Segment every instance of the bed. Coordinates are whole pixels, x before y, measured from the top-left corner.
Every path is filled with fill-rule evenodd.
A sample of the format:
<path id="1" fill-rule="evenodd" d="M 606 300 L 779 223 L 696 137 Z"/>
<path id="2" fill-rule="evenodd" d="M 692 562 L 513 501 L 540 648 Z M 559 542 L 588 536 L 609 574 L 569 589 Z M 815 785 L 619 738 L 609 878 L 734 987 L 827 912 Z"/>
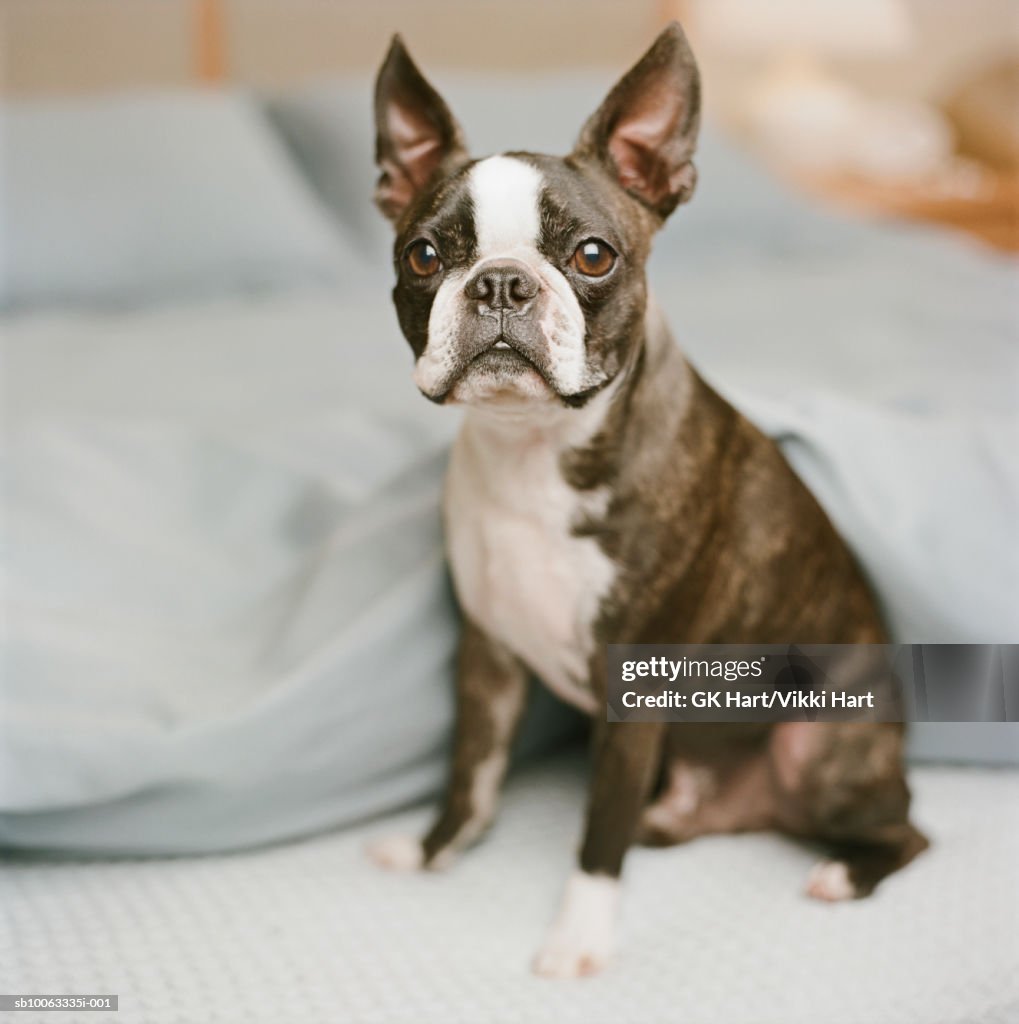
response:
<path id="1" fill-rule="evenodd" d="M 456 416 L 422 402 L 409 381 L 410 357 L 389 306 L 386 227 L 366 203 L 371 184 L 368 82 L 336 80 L 286 94 L 183 91 L 5 105 L 3 312 L 6 629 L 0 749 L 0 841 L 12 854 L 0 882 L 10 928 L 2 961 L 4 990 L 120 990 L 127 1020 L 197 1020 L 254 1020 L 459 1021 L 566 1020 L 860 1020 L 865 1007 L 882 1006 L 874 1021 L 1002 1022 L 1018 1013 L 1017 948 L 1019 726 L 926 724 L 912 733 L 919 818 L 935 837 L 936 849 L 873 901 L 828 912 L 796 900 L 807 856 L 772 838 L 714 839 L 634 861 L 635 886 L 620 969 L 573 997 L 533 986 L 525 964 L 570 856 L 582 790 L 577 753 L 548 754 L 577 741 L 578 719 L 545 695 L 535 701 L 517 753 L 523 772 L 495 838 L 448 878 L 381 881 L 359 859 L 365 834 L 420 822 L 442 781 L 452 718 L 451 670 L 457 623 L 442 557 L 437 495 Z M 1010 642 L 1019 638 L 1019 433 L 1015 412 L 1015 265 L 1007 258 L 929 229 L 845 220 L 787 193 L 709 126 L 702 147 L 700 192 L 658 241 L 651 283 L 682 345 L 709 379 L 777 439 L 857 551 L 902 642 Z M 561 151 L 607 82 L 581 74 L 525 82 L 455 75 L 439 76 L 479 152 L 518 145 Z M 820 971 L 841 946 L 865 980 Z M 508 111 L 495 139 L 485 111 L 496 101 Z M 139 923 L 157 905 L 163 926 L 156 933 Z"/>

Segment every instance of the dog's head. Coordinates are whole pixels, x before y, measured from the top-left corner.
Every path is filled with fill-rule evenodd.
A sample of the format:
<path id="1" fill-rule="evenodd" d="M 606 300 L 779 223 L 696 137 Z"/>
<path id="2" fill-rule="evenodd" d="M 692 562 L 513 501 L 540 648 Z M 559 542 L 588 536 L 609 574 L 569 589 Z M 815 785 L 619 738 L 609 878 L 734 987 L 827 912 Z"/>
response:
<path id="1" fill-rule="evenodd" d="M 472 161 L 447 105 L 415 66 L 399 38 L 394 39 L 376 83 L 376 158 L 381 171 L 375 201 L 396 226 L 394 299 L 401 327 L 417 358 L 413 377 L 420 390 L 434 402 L 550 402 L 579 407 L 617 376 L 640 337 L 646 302 L 645 265 L 652 235 L 677 205 L 690 197 L 697 177 L 692 161 L 699 121 L 699 78 L 694 58 L 680 27 L 674 22 L 614 88 L 584 126 L 573 152 L 565 158 L 515 152 Z"/>

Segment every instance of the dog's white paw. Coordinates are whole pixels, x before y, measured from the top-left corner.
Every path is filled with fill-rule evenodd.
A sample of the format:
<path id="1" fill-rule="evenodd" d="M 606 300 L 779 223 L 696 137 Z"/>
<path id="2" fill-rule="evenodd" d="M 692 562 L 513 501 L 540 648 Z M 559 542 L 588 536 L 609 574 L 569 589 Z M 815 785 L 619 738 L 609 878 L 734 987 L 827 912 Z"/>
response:
<path id="1" fill-rule="evenodd" d="M 592 936 L 550 935 L 534 960 L 533 969 L 537 975 L 548 978 L 567 979 L 590 976 L 600 973 L 607 965 L 611 956 L 611 944 L 602 942 Z"/>
<path id="2" fill-rule="evenodd" d="M 828 902 L 838 902 L 855 898 L 856 891 L 849 874 L 848 866 L 843 861 L 822 861 L 814 865 L 809 875 L 806 886 L 806 894 L 812 898 Z"/>
<path id="3" fill-rule="evenodd" d="M 394 835 L 370 842 L 366 848 L 367 855 L 375 864 L 387 870 L 407 872 L 421 869 L 424 865 L 424 851 L 420 839 L 406 835 Z"/>
<path id="4" fill-rule="evenodd" d="M 612 953 L 616 908 L 618 901 L 618 880 L 578 872 L 569 881 L 562 907 L 533 963 L 534 973 L 549 978 L 576 978 L 597 974 L 607 966 Z"/>

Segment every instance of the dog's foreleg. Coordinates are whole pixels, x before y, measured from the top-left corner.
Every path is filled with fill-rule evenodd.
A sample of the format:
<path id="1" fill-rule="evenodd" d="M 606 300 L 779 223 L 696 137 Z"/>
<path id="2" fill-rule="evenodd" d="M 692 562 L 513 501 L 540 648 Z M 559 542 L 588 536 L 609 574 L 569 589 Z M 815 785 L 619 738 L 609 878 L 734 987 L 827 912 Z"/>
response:
<path id="1" fill-rule="evenodd" d="M 578 868 L 568 881 L 563 902 L 533 966 L 537 974 L 565 978 L 597 973 L 606 965 L 612 951 L 618 900 L 619 878 L 625 854 L 633 840 L 642 810 L 648 800 L 661 760 L 665 730 L 664 723 L 600 723 L 595 743 L 594 772 L 589 799 L 587 820 Z"/>
<path id="2" fill-rule="evenodd" d="M 457 715 L 450 777 L 441 814 L 423 840 L 405 836 L 389 837 L 370 846 L 369 853 L 378 864 L 392 869 L 443 868 L 464 848 L 480 837 L 494 818 L 499 793 L 505 774 L 512 742 L 527 698 L 528 672 L 515 656 L 473 624 L 465 620 L 460 643 L 457 677 Z"/>

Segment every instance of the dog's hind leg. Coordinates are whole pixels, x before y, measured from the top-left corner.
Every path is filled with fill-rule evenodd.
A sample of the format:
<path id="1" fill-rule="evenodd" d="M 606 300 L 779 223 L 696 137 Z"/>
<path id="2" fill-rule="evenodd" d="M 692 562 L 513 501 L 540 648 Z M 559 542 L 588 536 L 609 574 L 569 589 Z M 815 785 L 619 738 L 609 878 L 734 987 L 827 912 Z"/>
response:
<path id="1" fill-rule="evenodd" d="M 813 898 L 828 901 L 861 898 L 869 895 L 884 878 L 905 866 L 929 845 L 929 840 L 914 826 L 907 822 L 891 831 L 883 839 L 868 842 L 833 844 L 831 859 L 818 862 L 808 877 L 806 893 Z"/>
<path id="2" fill-rule="evenodd" d="M 775 804 L 772 784 L 764 753 L 756 753 L 727 764 L 711 764 L 680 757 L 671 758 L 665 769 L 662 786 L 655 798 L 643 811 L 637 833 L 637 842 L 648 846 L 666 846 L 684 842 L 703 834 L 757 831 L 772 827 L 775 822 Z"/>
<path id="3" fill-rule="evenodd" d="M 865 897 L 886 877 L 906 865 L 929 844 L 908 818 L 910 796 L 904 775 L 902 755 L 902 727 L 893 723 L 784 723 L 775 727 L 769 746 L 778 807 L 779 826 L 789 833 L 819 842 L 831 849 L 832 858 L 816 865 L 807 882 L 807 894 L 814 898 L 831 901 Z"/>

